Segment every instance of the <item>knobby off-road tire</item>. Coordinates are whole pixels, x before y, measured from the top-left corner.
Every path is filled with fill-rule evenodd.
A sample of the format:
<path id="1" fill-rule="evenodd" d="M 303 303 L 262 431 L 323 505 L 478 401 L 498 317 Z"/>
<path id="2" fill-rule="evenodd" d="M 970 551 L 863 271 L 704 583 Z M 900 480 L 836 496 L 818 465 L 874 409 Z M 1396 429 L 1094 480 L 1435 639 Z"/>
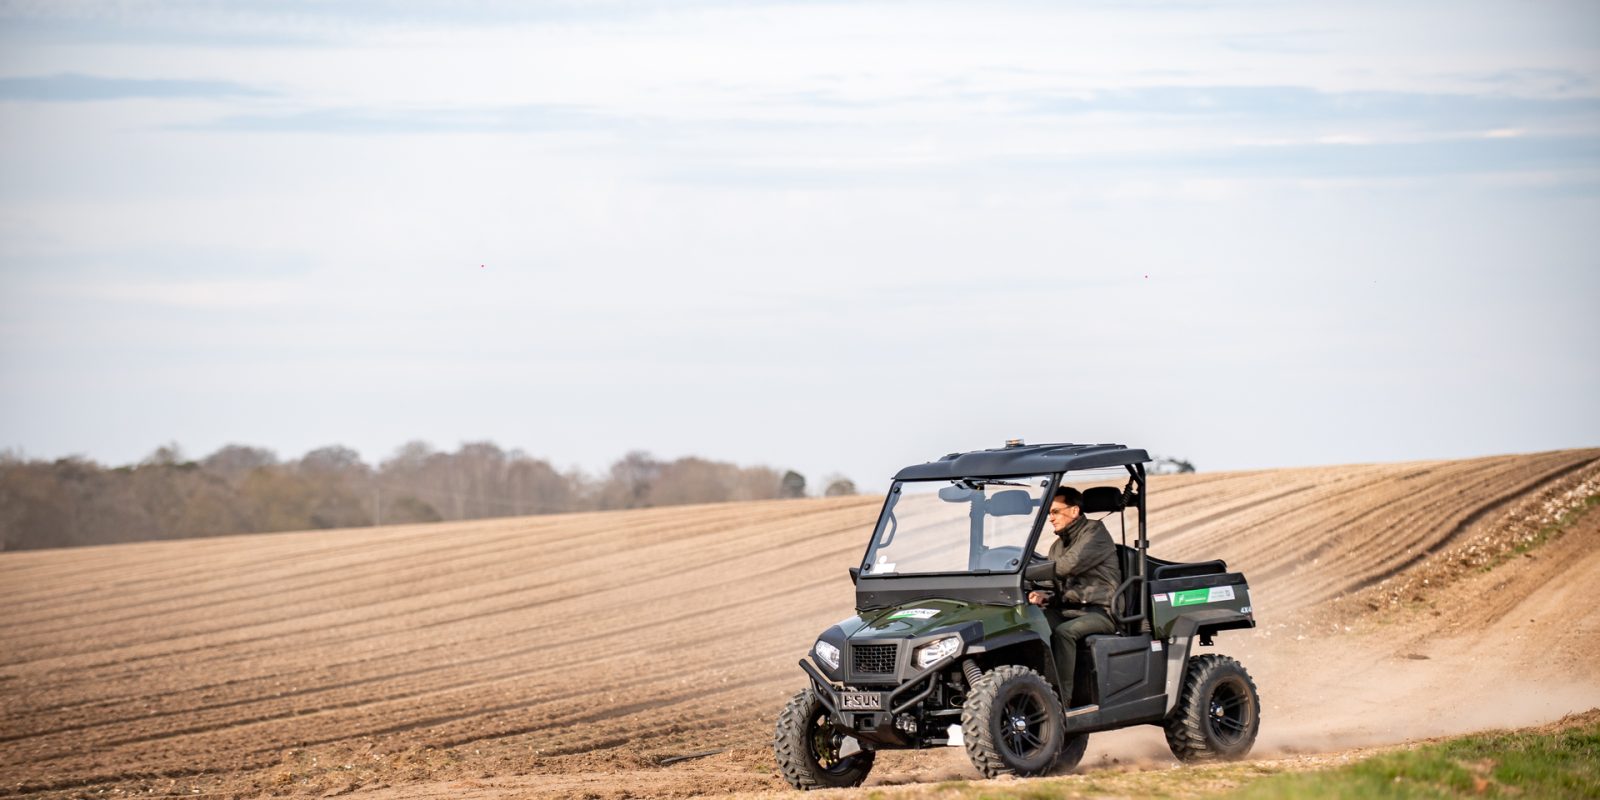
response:
<path id="1" fill-rule="evenodd" d="M 850 731 L 839 729 L 834 725 L 812 689 L 807 688 L 794 696 L 778 717 L 773 745 L 777 763 L 784 778 L 794 788 L 804 790 L 860 786 L 871 769 L 875 756 L 873 751 L 862 750 L 847 756 L 840 756 L 839 749 Z"/>
<path id="2" fill-rule="evenodd" d="M 1047 774 L 1056 763 L 1064 741 L 1062 708 L 1054 690 L 1046 679 L 1036 671 L 1021 666 L 1004 665 L 985 673 L 970 689 L 962 709 L 961 722 L 965 749 L 975 767 L 988 779 L 1002 775 L 1033 776 Z M 1076 756 L 1082 757 L 1082 747 Z"/>
<path id="3" fill-rule="evenodd" d="M 1258 734 L 1260 721 L 1260 702 L 1255 685 L 1246 670 L 1231 658 L 1218 655 L 1204 655 L 1189 659 L 1179 699 L 1171 715 L 1164 724 L 1166 738 L 1173 755 L 1183 762 L 1195 762 L 1239 759 L 1249 753 Z"/>

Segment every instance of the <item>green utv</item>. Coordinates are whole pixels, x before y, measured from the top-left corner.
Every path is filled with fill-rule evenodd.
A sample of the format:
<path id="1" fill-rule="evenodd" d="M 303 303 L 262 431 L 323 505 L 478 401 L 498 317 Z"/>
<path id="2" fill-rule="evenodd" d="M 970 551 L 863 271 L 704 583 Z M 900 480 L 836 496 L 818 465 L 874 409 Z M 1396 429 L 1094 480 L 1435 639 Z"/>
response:
<path id="1" fill-rule="evenodd" d="M 778 718 L 773 749 L 784 778 L 797 789 L 857 786 L 865 780 L 878 750 L 961 745 L 983 776 L 1029 776 L 1076 767 L 1086 750 L 1088 733 L 1141 724 L 1162 725 L 1173 754 L 1182 761 L 1240 758 L 1252 748 L 1259 726 L 1259 699 L 1251 678 L 1237 662 L 1219 655 L 1191 655 L 1192 644 L 1210 645 L 1216 631 L 1255 627 L 1248 587 L 1243 574 L 1228 572 L 1224 562 L 1174 563 L 1149 556 L 1146 530 L 1146 451 L 1113 444 L 1024 444 L 1012 440 L 1005 448 L 953 454 L 897 473 L 861 565 L 848 570 L 856 588 L 856 615 L 824 631 L 800 664 L 812 682 L 789 702 Z M 1055 532 L 1045 524 L 1051 497 L 1069 480 L 1121 483 L 1124 469 L 1127 484 L 1084 489 L 1081 513 L 1097 520 L 1117 514 L 1123 537 L 1117 549 L 1121 579 L 1111 612 L 1116 632 L 1086 637 L 1078 650 L 1074 687 L 1058 686 L 1052 650 L 1053 613 L 1027 602 L 1028 591 L 1054 587 L 1054 562 L 1040 555 Z M 1127 546 L 1127 511 L 1137 511 L 1135 546 Z"/>

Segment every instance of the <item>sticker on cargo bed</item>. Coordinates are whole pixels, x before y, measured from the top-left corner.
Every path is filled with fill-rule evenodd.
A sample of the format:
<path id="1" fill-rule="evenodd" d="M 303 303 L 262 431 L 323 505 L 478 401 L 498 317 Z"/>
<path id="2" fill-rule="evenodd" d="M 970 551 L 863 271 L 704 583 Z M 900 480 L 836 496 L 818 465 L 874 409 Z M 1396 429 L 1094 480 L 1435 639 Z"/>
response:
<path id="1" fill-rule="evenodd" d="M 931 618 L 939 613 L 937 609 L 917 608 L 898 611 L 890 615 L 887 619 L 892 620 L 907 618 L 922 620 Z"/>
<path id="2" fill-rule="evenodd" d="M 896 562 L 886 562 L 886 556 L 879 555 L 877 563 L 869 565 L 869 571 L 873 574 L 889 574 L 895 572 L 896 566 Z"/>
<path id="3" fill-rule="evenodd" d="M 1211 603 L 1234 599 L 1233 586 L 1222 586 L 1205 589 L 1198 589 L 1175 592 L 1171 595 L 1173 606 L 1184 606 Z"/>
<path id="4" fill-rule="evenodd" d="M 1168 602 L 1168 596 L 1166 593 L 1154 594 L 1151 601 L 1156 602 Z"/>

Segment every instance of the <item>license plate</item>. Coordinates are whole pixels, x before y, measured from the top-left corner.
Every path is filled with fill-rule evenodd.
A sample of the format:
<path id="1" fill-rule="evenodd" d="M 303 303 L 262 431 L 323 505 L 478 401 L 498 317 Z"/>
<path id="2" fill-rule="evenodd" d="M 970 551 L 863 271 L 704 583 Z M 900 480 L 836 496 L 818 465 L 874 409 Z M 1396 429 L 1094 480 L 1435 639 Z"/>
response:
<path id="1" fill-rule="evenodd" d="M 842 709 L 847 710 L 881 710 L 881 694 L 874 692 L 843 692 L 842 697 Z"/>

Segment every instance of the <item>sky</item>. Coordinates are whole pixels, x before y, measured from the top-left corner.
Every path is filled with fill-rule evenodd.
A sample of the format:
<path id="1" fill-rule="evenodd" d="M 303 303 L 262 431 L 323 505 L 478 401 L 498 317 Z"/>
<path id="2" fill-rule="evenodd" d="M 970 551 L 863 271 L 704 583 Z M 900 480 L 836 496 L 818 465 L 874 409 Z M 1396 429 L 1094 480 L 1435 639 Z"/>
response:
<path id="1" fill-rule="evenodd" d="M 264 446 L 288 457 L 338 442 L 376 463 L 414 438 L 445 448 L 484 439 L 568 466 L 598 471 L 630 449 L 796 468 L 813 479 L 837 472 L 878 490 L 899 467 L 1007 440 L 1127 443 L 1213 470 L 1446 458 L 1600 445 L 1600 5 L 1592 2 L 709 2 L 0 2 L 0 446 L 29 457 L 135 462 L 168 441 L 198 457 L 230 442 Z"/>

